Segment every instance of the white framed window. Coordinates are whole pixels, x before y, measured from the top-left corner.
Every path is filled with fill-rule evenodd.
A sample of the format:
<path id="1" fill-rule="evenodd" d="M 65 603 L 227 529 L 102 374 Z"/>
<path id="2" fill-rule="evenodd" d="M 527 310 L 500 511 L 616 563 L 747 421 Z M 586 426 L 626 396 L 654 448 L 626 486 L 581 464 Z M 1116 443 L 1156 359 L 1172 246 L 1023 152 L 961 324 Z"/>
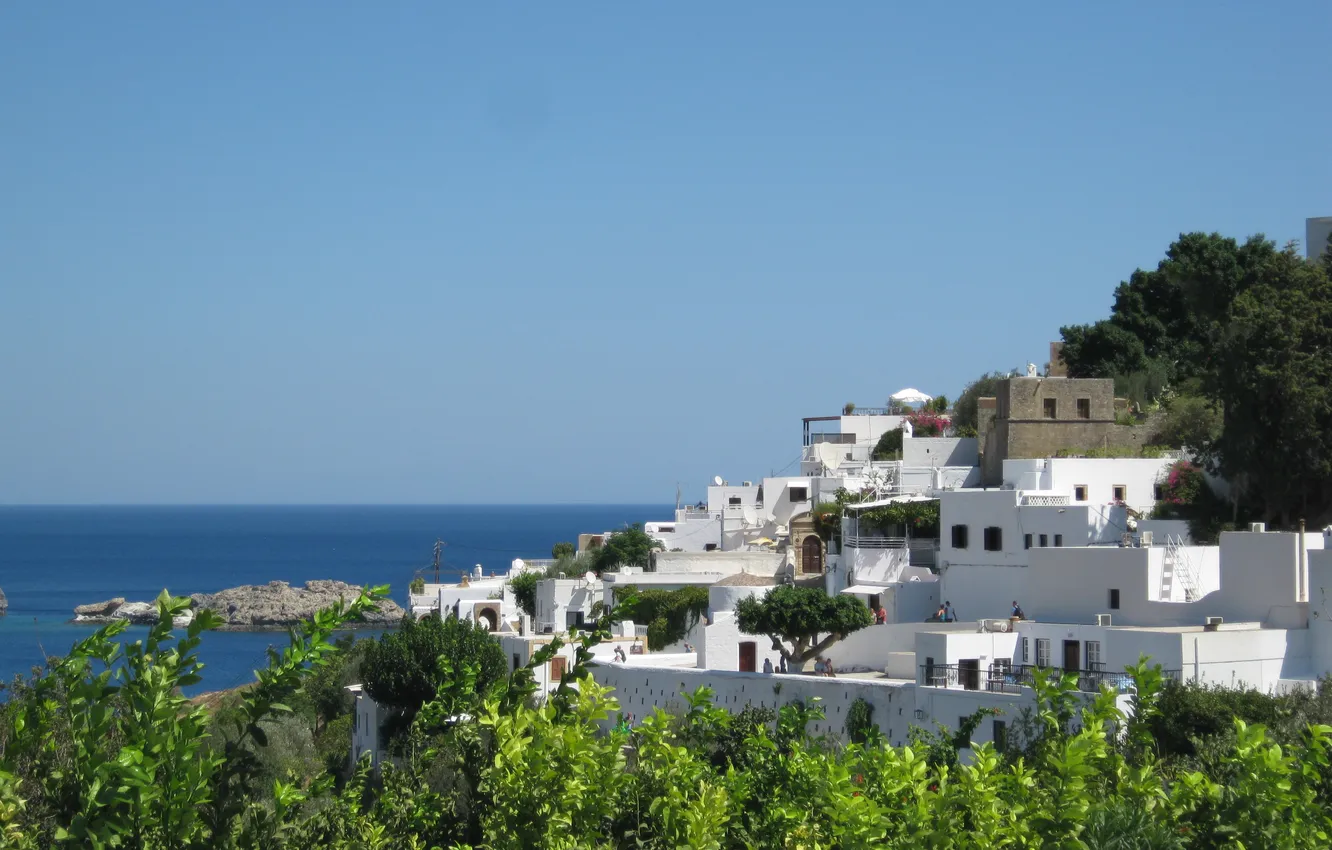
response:
<path id="1" fill-rule="evenodd" d="M 1050 665 L 1050 640 L 1047 638 L 1036 638 L 1036 666 L 1047 669 Z"/>
<path id="2" fill-rule="evenodd" d="M 1029 638 L 1025 637 L 1021 637 L 1021 664 L 1029 664 Z"/>
<path id="3" fill-rule="evenodd" d="M 1086 669 L 1093 671 L 1102 669 L 1101 650 L 1101 646 L 1099 641 L 1089 640 L 1085 642 Z"/>

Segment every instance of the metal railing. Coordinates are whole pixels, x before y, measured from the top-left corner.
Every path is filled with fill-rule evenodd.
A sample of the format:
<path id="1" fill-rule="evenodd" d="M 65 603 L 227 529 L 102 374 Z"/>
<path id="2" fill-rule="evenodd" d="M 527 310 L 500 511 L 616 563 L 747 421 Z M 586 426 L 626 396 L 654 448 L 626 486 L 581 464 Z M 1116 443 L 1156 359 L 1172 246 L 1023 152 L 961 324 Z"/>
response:
<path id="1" fill-rule="evenodd" d="M 809 440 L 808 445 L 820 443 L 843 444 L 856 444 L 856 434 L 850 434 L 830 432 L 817 432 L 809 434 Z"/>
<path id="2" fill-rule="evenodd" d="M 1036 671 L 1041 668 L 1035 665 L 991 665 L 986 668 L 958 664 L 920 665 L 919 685 L 1010 694 L 1020 694 L 1023 687 L 1034 685 Z M 1132 676 L 1125 672 L 1100 669 L 1065 669 L 1049 667 L 1045 668 L 1048 676 L 1074 674 L 1077 678 L 1075 689 L 1081 692 L 1094 693 L 1106 685 L 1114 691 L 1121 692 L 1129 690 L 1133 684 Z M 1163 678 L 1174 681 L 1180 681 L 1181 670 L 1162 670 Z"/>

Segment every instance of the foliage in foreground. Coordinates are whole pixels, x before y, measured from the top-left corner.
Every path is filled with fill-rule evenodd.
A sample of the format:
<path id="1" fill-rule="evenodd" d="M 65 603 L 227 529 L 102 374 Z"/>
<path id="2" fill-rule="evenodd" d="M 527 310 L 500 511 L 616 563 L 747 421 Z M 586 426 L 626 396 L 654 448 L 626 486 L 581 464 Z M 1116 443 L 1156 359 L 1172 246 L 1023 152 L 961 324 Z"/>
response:
<path id="1" fill-rule="evenodd" d="M 1132 714 L 1122 713 L 1109 691 L 1083 703 L 1072 692 L 1072 680 L 1038 676 L 1032 737 L 1007 754 L 982 744 L 965 765 L 956 758 L 966 733 L 915 736 L 917 747 L 890 748 L 866 715 L 855 723 L 859 743 L 843 746 L 807 730 L 823 714 L 816 705 L 729 714 L 705 688 L 693 694 L 679 717 L 656 711 L 631 730 L 616 722 L 615 696 L 587 675 L 590 647 L 609 633 L 609 614 L 580 640 L 571 674 L 548 699 L 537 699 L 528 668 L 481 689 L 476 666 L 441 658 L 437 691 L 412 720 L 410 748 L 375 781 L 365 763 L 339 791 L 328 777 L 297 777 L 259 786 L 239 749 L 205 757 L 206 708 L 188 705 L 175 691 L 198 675 L 192 648 L 206 621 L 172 646 L 169 614 L 184 603 L 162 597 L 162 621 L 146 640 L 130 646 L 120 673 L 97 669 L 116 657 L 114 625 L 85 640 L 0 714 L 0 847 L 270 848 L 276 850 L 451 848 L 901 848 L 1327 847 L 1332 727 L 1307 724 L 1285 748 L 1274 743 L 1262 726 L 1235 721 L 1214 775 L 1172 769 L 1158 759 L 1152 729 L 1163 697 L 1159 668 L 1138 666 Z M 284 710 L 286 698 L 334 651 L 328 637 L 341 619 L 373 602 L 366 596 L 344 610 L 327 612 L 293 633 L 292 649 L 274 657 L 242 700 L 244 716 L 252 725 Z M 533 659 L 543 665 L 554 648 Z"/>

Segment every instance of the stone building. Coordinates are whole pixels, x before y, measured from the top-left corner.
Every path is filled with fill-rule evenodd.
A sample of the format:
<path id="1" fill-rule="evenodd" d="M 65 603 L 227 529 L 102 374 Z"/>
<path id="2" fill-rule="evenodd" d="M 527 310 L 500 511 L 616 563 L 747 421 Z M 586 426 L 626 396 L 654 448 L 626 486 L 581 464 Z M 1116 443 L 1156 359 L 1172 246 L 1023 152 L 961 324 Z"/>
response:
<path id="1" fill-rule="evenodd" d="M 1116 423 L 1117 406 L 1112 379 L 1014 377 L 1001 381 L 995 399 L 981 399 L 978 407 L 980 439 L 983 447 L 982 474 L 985 486 L 1001 486 L 1004 459 L 1051 458 L 1062 451 L 1087 451 L 1113 448 L 1136 452 L 1145 443 L 1148 429 Z"/>

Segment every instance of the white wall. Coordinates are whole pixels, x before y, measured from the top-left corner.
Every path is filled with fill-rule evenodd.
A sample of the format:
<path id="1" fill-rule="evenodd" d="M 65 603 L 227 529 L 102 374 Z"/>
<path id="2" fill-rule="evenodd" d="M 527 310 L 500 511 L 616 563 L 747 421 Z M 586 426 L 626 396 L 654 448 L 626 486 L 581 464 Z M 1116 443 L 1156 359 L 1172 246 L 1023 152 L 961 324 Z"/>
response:
<path id="1" fill-rule="evenodd" d="M 591 619 L 592 604 L 603 597 L 603 584 L 600 580 L 589 583 L 579 579 L 545 579 L 537 583 L 535 604 L 536 610 L 533 626 L 540 633 L 548 625 L 552 625 L 556 633 L 565 631 L 568 625 L 567 616 L 569 612 L 583 612 L 585 619 Z"/>
<path id="2" fill-rule="evenodd" d="M 687 520 L 663 521 L 645 523 L 645 532 L 662 543 L 667 551 L 678 548 L 686 552 L 703 552 L 708 544 L 719 544 L 721 532 L 721 521 L 719 517 L 694 517 Z"/>
<path id="3" fill-rule="evenodd" d="M 1154 485 L 1175 461 L 1171 458 L 1050 458 L 1048 462 L 1048 483 L 1043 489 L 1055 490 L 1072 496 L 1077 485 L 1087 486 L 1086 501 L 1092 504 L 1111 504 L 1114 500 L 1114 486 L 1121 485 L 1126 488 L 1125 503 L 1144 513 L 1155 505 Z"/>
<path id="4" fill-rule="evenodd" d="M 950 601 L 960 617 L 967 620 L 1007 618 L 1011 613 L 1011 602 L 1018 599 L 1028 616 L 1034 616 L 1028 602 L 1028 568 L 1021 566 L 980 566 L 953 564 L 942 570 L 939 594 L 940 601 Z"/>
<path id="5" fill-rule="evenodd" d="M 654 558 L 655 572 L 659 574 L 674 573 L 698 573 L 728 576 L 743 572 L 758 575 L 772 576 L 776 574 L 784 564 L 784 557 L 781 553 L 758 551 L 714 551 L 710 552 L 656 552 Z"/>
<path id="6" fill-rule="evenodd" d="M 905 420 L 905 416 L 891 415 L 853 415 L 841 415 L 839 425 L 841 434 L 854 434 L 857 445 L 867 445 L 871 448 L 876 445 L 883 433 L 900 428 Z"/>
<path id="7" fill-rule="evenodd" d="M 966 490 L 941 493 L 940 498 L 940 560 L 949 564 L 1017 565 L 1027 563 L 1022 549 L 1017 507 L 1019 494 L 1011 490 Z M 1004 551 L 985 551 L 983 529 L 990 526 L 1001 527 Z M 952 530 L 953 525 L 968 525 L 968 543 L 965 549 L 953 547 Z"/>
<path id="8" fill-rule="evenodd" d="M 710 670 L 739 671 L 739 647 L 742 642 L 754 642 L 756 652 L 756 669 L 762 670 L 765 659 L 770 660 L 776 670 L 780 668 L 781 652 L 773 649 L 771 638 L 761 635 L 749 635 L 741 632 L 733 612 L 718 611 L 712 622 L 704 628 L 702 642 L 697 646 L 699 666 Z"/>
<path id="9" fill-rule="evenodd" d="M 902 465 L 909 467 L 976 467 L 979 463 L 978 442 L 976 438 L 937 437 L 933 438 L 912 437 L 903 439 Z"/>

